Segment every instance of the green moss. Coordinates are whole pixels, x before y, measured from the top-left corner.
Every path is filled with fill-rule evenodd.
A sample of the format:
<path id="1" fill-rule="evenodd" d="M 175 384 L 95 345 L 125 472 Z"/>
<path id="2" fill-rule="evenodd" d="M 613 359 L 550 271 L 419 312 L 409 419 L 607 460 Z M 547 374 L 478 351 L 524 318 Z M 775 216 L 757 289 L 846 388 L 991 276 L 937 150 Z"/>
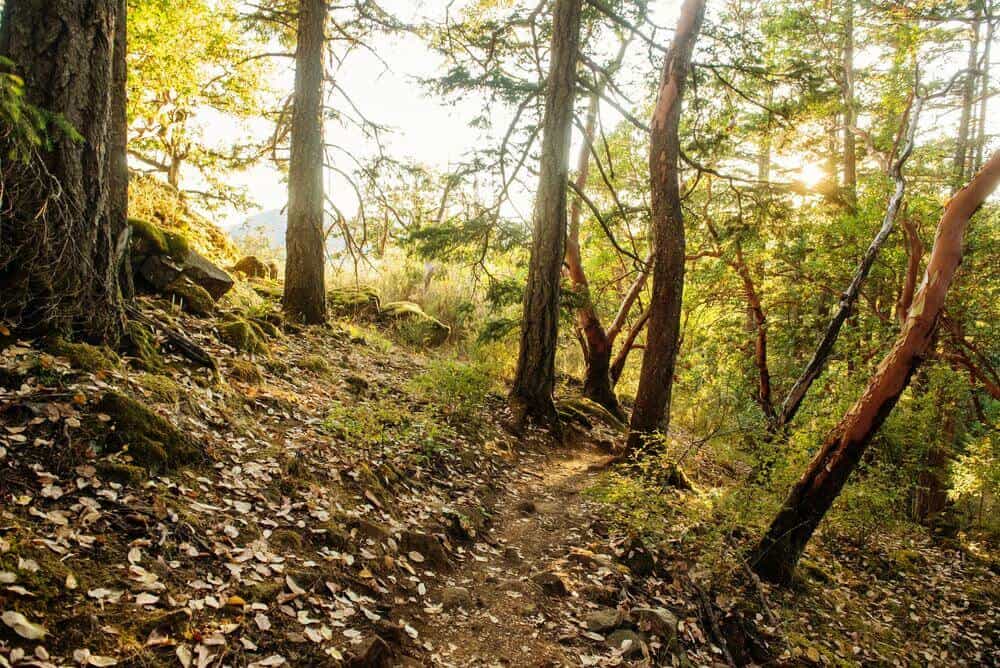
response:
<path id="1" fill-rule="evenodd" d="M 128 222 L 132 230 L 132 242 L 135 249 L 140 255 L 159 254 L 169 254 L 170 248 L 165 232 L 154 224 L 146 220 L 137 218 L 129 218 Z"/>
<path id="2" fill-rule="evenodd" d="M 304 545 L 304 541 L 302 536 L 298 531 L 290 529 L 278 529 L 273 531 L 268 541 L 271 546 L 284 550 L 298 552 L 302 550 Z"/>
<path id="3" fill-rule="evenodd" d="M 120 363 L 120 359 L 115 353 L 105 346 L 96 346 L 84 343 L 71 343 L 57 337 L 50 342 L 49 348 L 54 355 L 68 358 L 73 367 L 90 372 L 94 372 L 116 368 Z"/>
<path id="4" fill-rule="evenodd" d="M 96 463 L 95 467 L 101 478 L 125 485 L 126 484 L 139 485 L 147 480 L 147 474 L 145 470 L 138 466 L 116 461 L 104 460 Z"/>
<path id="5" fill-rule="evenodd" d="M 258 583 L 246 583 L 238 589 L 241 597 L 250 602 L 255 602 L 268 603 L 274 600 L 283 591 L 284 583 L 273 581 L 265 581 Z"/>
<path id="6" fill-rule="evenodd" d="M 318 355 L 308 355 L 300 360 L 298 364 L 302 368 L 319 373 L 326 373 L 330 371 L 330 367 L 325 357 Z"/>
<path id="7" fill-rule="evenodd" d="M 263 376 L 257 364 L 250 360 L 236 359 L 230 363 L 230 375 L 237 380 L 252 385 L 260 385 L 263 381 Z"/>
<path id="8" fill-rule="evenodd" d="M 242 318 L 236 317 L 217 326 L 222 341 L 243 352 L 269 355 L 269 348 L 265 340 L 265 334 L 255 323 Z"/>
<path id="9" fill-rule="evenodd" d="M 272 338 L 280 338 L 284 335 L 278 326 L 266 319 L 258 317 L 254 317 L 249 320 L 258 327 L 263 332 L 268 336 Z"/>
<path id="10" fill-rule="evenodd" d="M 370 288 L 362 287 L 358 288 L 344 287 L 332 288 L 327 294 L 328 308 L 332 315 L 342 317 L 358 317 L 375 318 L 380 314 L 380 298 L 377 292 Z"/>
<path id="11" fill-rule="evenodd" d="M 182 275 L 174 281 L 167 287 L 166 292 L 176 299 L 180 301 L 183 309 L 195 315 L 208 316 L 213 314 L 215 310 L 215 303 L 210 294 L 203 288 Z"/>
<path id="12" fill-rule="evenodd" d="M 153 412 L 140 402 L 115 392 L 109 392 L 103 395 L 96 408 L 99 413 L 107 414 L 116 429 L 107 436 L 107 443 L 114 448 L 127 450 L 134 463 L 152 472 L 157 472 L 192 463 L 202 458 L 202 454 L 191 440 L 166 420 Z"/>
<path id="13" fill-rule="evenodd" d="M 417 346 L 438 346 L 443 344 L 448 338 L 451 332 L 450 327 L 424 312 L 418 305 L 412 302 L 401 301 L 386 304 L 383 308 L 379 317 L 388 324 L 404 342 Z"/>
<path id="14" fill-rule="evenodd" d="M 148 391 L 151 396 L 157 401 L 176 404 L 180 400 L 182 393 L 182 388 L 174 380 L 167 376 L 159 374 L 143 373 L 135 380 L 139 386 Z"/>
<path id="15" fill-rule="evenodd" d="M 160 353 L 158 344 L 152 330 L 138 321 L 130 320 L 126 323 L 125 334 L 125 344 L 127 352 L 138 360 L 140 367 L 149 371 L 155 371 L 163 367 L 163 359 Z"/>

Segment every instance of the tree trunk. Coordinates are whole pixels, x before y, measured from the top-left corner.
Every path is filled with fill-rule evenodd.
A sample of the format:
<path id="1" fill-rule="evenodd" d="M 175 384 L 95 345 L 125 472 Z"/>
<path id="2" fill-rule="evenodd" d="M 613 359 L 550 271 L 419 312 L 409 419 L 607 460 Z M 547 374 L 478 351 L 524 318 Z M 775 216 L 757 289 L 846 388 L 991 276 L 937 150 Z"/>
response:
<path id="1" fill-rule="evenodd" d="M 991 47 L 994 35 L 995 17 L 987 21 L 986 35 L 984 41 L 983 56 L 981 62 L 981 85 L 979 93 L 979 115 L 977 123 L 977 135 L 975 147 L 975 158 L 970 171 L 978 170 L 982 164 L 987 138 L 986 131 L 988 102 L 990 95 L 990 69 Z"/>
<path id="2" fill-rule="evenodd" d="M 3 162 L 2 207 L 6 212 L 0 232 L 0 306 L 3 315 L 26 327 L 67 332 L 75 330 L 94 338 L 116 342 L 124 324 L 122 288 L 118 276 L 130 276 L 122 267 L 127 251 L 127 176 L 125 164 L 125 103 L 124 0 L 94 0 L 85 4 L 68 0 L 7 0 L 3 11 L 0 54 L 14 61 L 26 84 L 26 102 L 63 116 L 84 139 L 79 142 L 61 132 L 51 132 L 52 150 L 40 154 L 33 164 Z"/>
<path id="3" fill-rule="evenodd" d="M 325 269 L 324 200 L 323 178 L 324 158 L 323 123 L 324 29 L 327 10 L 325 0 L 301 0 L 299 4 L 296 57 L 295 92 L 292 121 L 289 178 L 289 198 L 286 237 L 286 263 L 283 307 L 291 317 L 309 324 L 318 324 L 326 321 Z"/>
<path id="4" fill-rule="evenodd" d="M 856 141 L 853 130 L 855 119 L 854 99 L 855 95 L 854 76 L 854 0 L 846 0 L 845 15 L 845 39 L 843 68 L 844 86 L 843 172 L 844 189 L 847 201 L 851 206 L 855 206 L 857 193 L 856 154 Z"/>
<path id="5" fill-rule="evenodd" d="M 559 309 L 560 275 L 565 252 L 567 183 L 582 0 L 557 0 L 554 9 L 550 70 L 547 85 L 539 184 L 534 206 L 532 247 L 523 308 L 523 314 L 517 370 L 509 398 L 516 427 L 521 428 L 530 420 L 558 429 L 558 418 L 553 400 Z"/>
<path id="6" fill-rule="evenodd" d="M 650 169 L 654 262 L 649 324 L 635 404 L 631 420 L 628 447 L 631 451 L 643 444 L 643 440 L 656 430 L 666 430 L 669 420 L 669 409 L 676 356 L 678 352 L 685 263 L 685 236 L 679 189 L 678 159 L 680 150 L 678 131 L 683 95 L 694 44 L 704 16 L 705 0 L 684 0 L 672 45 L 665 59 L 656 106 L 653 115 L 650 134 Z"/>
<path id="7" fill-rule="evenodd" d="M 906 322 L 896 342 L 881 364 L 862 395 L 828 436 L 801 479 L 794 487 L 751 558 L 752 569 L 765 580 L 784 584 L 791 580 L 795 567 L 808 541 L 858 463 L 872 437 L 889 414 L 926 354 L 941 315 L 947 292 L 961 259 L 963 238 L 971 217 L 1000 181 L 1000 152 L 996 152 L 971 182 L 953 197 L 944 210 L 922 284 L 912 303 Z"/>

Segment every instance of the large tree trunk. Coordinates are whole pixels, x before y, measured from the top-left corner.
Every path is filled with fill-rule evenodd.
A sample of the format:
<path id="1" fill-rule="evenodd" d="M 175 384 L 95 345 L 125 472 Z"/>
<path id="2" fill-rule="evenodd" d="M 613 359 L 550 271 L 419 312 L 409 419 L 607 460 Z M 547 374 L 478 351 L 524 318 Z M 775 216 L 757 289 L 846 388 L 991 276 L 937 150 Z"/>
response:
<path id="1" fill-rule="evenodd" d="M 324 166 L 323 122 L 324 30 L 327 10 L 325 0 L 301 0 L 299 4 L 296 57 L 295 93 L 292 120 L 289 177 L 289 198 L 286 237 L 286 263 L 283 307 L 293 318 L 309 324 L 318 324 L 326 321 L 324 206 L 323 172 Z"/>
<path id="2" fill-rule="evenodd" d="M 564 255 L 567 219 L 567 184 L 582 0 L 557 0 L 554 8 L 550 71 L 546 87 L 546 99 L 539 181 L 533 216 L 533 240 L 525 295 L 517 370 L 509 398 L 516 427 L 522 427 L 529 419 L 557 429 L 558 419 L 553 400 L 559 309 L 560 277 Z"/>
<path id="3" fill-rule="evenodd" d="M 678 352 L 685 263 L 685 236 L 679 189 L 678 159 L 680 150 L 678 131 L 683 96 L 693 48 L 704 16 L 705 0 L 684 0 L 672 45 L 666 56 L 650 133 L 650 169 L 654 262 L 649 324 L 636 398 L 630 425 L 628 448 L 634 451 L 652 431 L 667 429 L 675 360 Z"/>
<path id="4" fill-rule="evenodd" d="M 891 350 L 883 360 L 863 394 L 828 436 L 803 476 L 794 487 L 751 558 L 752 567 L 762 578 L 779 583 L 788 583 L 805 546 L 859 461 L 872 437 L 886 419 L 926 354 L 941 315 L 947 291 L 961 259 L 963 238 L 970 218 L 1000 181 L 1000 152 L 994 154 L 978 175 L 948 203 L 942 216 L 922 284 L 910 308 L 905 325 Z"/>
<path id="5" fill-rule="evenodd" d="M 94 0 L 85 4 L 70 0 L 9 0 L 5 3 L 0 36 L 0 54 L 14 61 L 26 85 L 26 102 L 63 116 L 84 138 L 79 142 L 62 132 L 52 131 L 53 147 L 32 163 L 8 162 L 5 155 L 2 170 L 3 223 L 0 229 L 0 312 L 26 327 L 67 332 L 75 330 L 95 338 L 116 341 L 123 327 L 123 298 L 119 280 L 127 249 L 127 175 L 125 169 L 125 105 L 124 0 Z"/>

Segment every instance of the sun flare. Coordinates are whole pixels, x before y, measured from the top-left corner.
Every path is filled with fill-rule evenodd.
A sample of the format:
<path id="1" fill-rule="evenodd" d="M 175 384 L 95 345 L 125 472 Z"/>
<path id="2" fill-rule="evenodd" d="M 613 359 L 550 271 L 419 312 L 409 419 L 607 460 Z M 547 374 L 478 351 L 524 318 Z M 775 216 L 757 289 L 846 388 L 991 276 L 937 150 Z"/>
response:
<path id="1" fill-rule="evenodd" d="M 826 178 L 826 173 L 820 166 L 812 162 L 806 162 L 801 167 L 797 179 L 801 183 L 808 188 L 813 189 Z"/>

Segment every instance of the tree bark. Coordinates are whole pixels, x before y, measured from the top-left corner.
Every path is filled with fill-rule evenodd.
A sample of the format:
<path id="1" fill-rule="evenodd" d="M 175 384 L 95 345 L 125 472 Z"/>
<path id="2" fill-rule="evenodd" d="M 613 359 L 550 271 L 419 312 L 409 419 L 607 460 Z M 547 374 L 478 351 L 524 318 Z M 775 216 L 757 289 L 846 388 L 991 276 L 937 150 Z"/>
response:
<path id="1" fill-rule="evenodd" d="M 979 174 L 950 200 L 942 215 L 922 284 L 910 308 L 906 323 L 891 350 L 882 362 L 862 395 L 828 436 L 800 480 L 795 485 L 752 556 L 752 569 L 764 579 L 778 583 L 789 583 L 805 546 L 858 463 L 871 439 L 889 414 L 927 353 L 942 312 L 946 295 L 962 256 L 962 244 L 970 218 L 1000 182 L 1000 152 L 996 152 Z"/>
<path id="2" fill-rule="evenodd" d="M 3 162 L 2 209 L 9 211 L 0 227 L 0 311 L 25 327 L 66 332 L 74 330 L 96 339 L 116 342 L 124 326 L 123 296 L 119 276 L 128 280 L 125 258 L 127 250 L 127 177 L 125 165 L 125 103 L 124 0 L 94 0 L 85 4 L 70 0 L 7 0 L 3 10 L 0 54 L 14 61 L 26 85 L 26 102 L 64 117 L 84 139 L 78 142 L 63 132 L 50 132 L 53 149 L 39 154 L 33 164 Z"/>
<path id="3" fill-rule="evenodd" d="M 975 14 L 969 47 L 967 65 L 962 91 L 962 102 L 953 168 L 953 183 L 956 190 L 966 178 L 969 158 L 969 140 L 977 77 L 976 72 L 978 64 L 978 48 L 980 25 L 979 11 L 977 7 Z M 976 2 L 970 2 L 970 7 L 976 7 Z"/>
<path id="4" fill-rule="evenodd" d="M 667 429 L 674 371 L 680 336 L 680 321 L 685 265 L 685 236 L 679 189 L 678 161 L 680 149 L 678 134 L 683 95 L 694 45 L 704 16 L 705 0 L 685 0 L 671 47 L 666 55 L 650 132 L 650 172 L 654 261 L 650 315 L 639 383 L 630 425 L 628 448 L 635 451 L 652 432 Z"/>
<path id="5" fill-rule="evenodd" d="M 903 285 L 897 301 L 896 310 L 897 319 L 900 325 L 904 325 L 911 305 L 919 276 L 920 263 L 924 252 L 924 246 L 920 239 L 915 221 L 911 219 L 904 219 L 903 226 L 906 234 L 907 256 L 907 267 Z"/>
<path id="6" fill-rule="evenodd" d="M 554 7 L 550 70 L 547 83 L 539 184 L 534 205 L 532 247 L 524 300 L 518 363 L 509 399 L 516 428 L 522 428 L 529 420 L 558 430 L 558 418 L 553 400 L 555 377 L 555 355 L 557 342 L 561 269 L 565 253 L 568 167 L 576 78 L 576 65 L 579 47 L 582 0 L 557 0 Z"/>
<path id="7" fill-rule="evenodd" d="M 310 324 L 318 324 L 326 321 L 324 206 L 323 172 L 324 161 L 323 121 L 324 31 L 327 13 L 325 0 L 301 0 L 299 4 L 296 55 L 295 89 L 291 133 L 291 149 L 289 173 L 289 198 L 286 237 L 286 263 L 283 307 L 294 319 Z"/>

